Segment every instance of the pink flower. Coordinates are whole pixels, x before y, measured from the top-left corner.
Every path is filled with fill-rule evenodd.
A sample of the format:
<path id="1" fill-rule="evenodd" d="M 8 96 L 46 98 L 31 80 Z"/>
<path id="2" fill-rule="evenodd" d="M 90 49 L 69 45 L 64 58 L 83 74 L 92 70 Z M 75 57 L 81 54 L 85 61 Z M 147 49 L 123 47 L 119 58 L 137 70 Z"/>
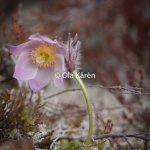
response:
<path id="1" fill-rule="evenodd" d="M 76 34 L 74 38 L 71 38 L 69 33 L 69 37 L 67 42 L 65 46 L 66 52 L 65 58 L 65 62 L 67 70 L 71 72 L 78 69 L 79 62 L 80 56 L 80 49 L 81 43 L 78 39 L 78 35 Z"/>
<path id="2" fill-rule="evenodd" d="M 21 44 L 17 46 L 12 46 L 10 45 L 8 46 L 12 54 L 19 57 L 15 66 L 15 71 L 13 77 L 19 80 L 29 80 L 29 84 L 31 89 L 35 92 L 39 91 L 42 88 L 48 84 L 54 75 L 55 72 L 62 74 L 63 73 L 65 69 L 64 58 L 65 51 L 62 45 L 62 44 L 55 40 L 53 40 L 46 36 L 43 36 L 38 33 L 30 36 L 29 39 L 30 41 Z M 56 86 L 60 86 L 63 82 L 63 80 L 61 76 L 57 78 L 54 77 L 54 82 Z"/>

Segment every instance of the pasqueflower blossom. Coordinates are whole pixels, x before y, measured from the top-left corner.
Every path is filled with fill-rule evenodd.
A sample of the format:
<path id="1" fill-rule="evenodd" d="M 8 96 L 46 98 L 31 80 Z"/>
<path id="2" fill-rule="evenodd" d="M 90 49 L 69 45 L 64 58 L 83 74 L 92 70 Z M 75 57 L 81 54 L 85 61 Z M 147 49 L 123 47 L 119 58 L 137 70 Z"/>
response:
<path id="1" fill-rule="evenodd" d="M 64 73 L 65 68 L 64 59 L 65 51 L 61 43 L 56 40 L 53 40 L 46 36 L 43 36 L 38 33 L 34 34 L 29 37 L 29 41 L 16 46 L 13 46 L 9 45 L 8 47 L 13 55 L 17 56 L 19 57 L 16 63 L 15 67 L 15 71 L 13 77 L 19 80 L 29 80 L 29 84 L 31 89 L 35 92 L 39 91 L 42 88 L 48 84 L 53 77 L 55 72 L 62 74 L 63 71 Z M 53 79 L 56 86 L 60 86 L 63 82 L 63 80 L 61 76 Z"/>
<path id="2" fill-rule="evenodd" d="M 70 35 L 69 35 L 67 43 L 65 45 L 66 52 L 65 59 L 66 69 L 71 72 L 77 70 L 78 68 L 80 57 L 80 49 L 81 43 L 78 39 L 78 35 L 76 34 L 74 38 L 71 38 Z"/>

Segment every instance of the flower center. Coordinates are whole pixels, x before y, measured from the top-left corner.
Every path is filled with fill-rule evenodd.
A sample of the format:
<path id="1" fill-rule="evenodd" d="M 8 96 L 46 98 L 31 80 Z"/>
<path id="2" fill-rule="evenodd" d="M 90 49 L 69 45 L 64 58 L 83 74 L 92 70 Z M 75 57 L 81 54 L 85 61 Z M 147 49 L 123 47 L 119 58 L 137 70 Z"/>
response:
<path id="1" fill-rule="evenodd" d="M 44 44 L 37 46 L 35 49 L 31 51 L 31 55 L 33 62 L 34 63 L 40 67 L 49 67 L 49 66 L 51 67 L 55 65 L 56 61 L 56 54 L 53 48 L 50 44 Z"/>

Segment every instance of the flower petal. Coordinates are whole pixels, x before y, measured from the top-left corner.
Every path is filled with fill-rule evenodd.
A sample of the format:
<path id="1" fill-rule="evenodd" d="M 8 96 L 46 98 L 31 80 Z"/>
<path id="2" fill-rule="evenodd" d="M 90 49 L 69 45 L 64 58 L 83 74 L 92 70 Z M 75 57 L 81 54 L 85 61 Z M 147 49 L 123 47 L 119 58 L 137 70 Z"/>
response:
<path id="1" fill-rule="evenodd" d="M 28 52 L 32 50 L 39 44 L 41 43 L 38 41 L 29 41 L 24 43 L 23 43 L 19 45 L 15 46 L 8 45 L 8 47 L 13 55 L 18 56 L 22 53 L 24 52 Z"/>
<path id="2" fill-rule="evenodd" d="M 15 78 L 19 80 L 27 80 L 32 79 L 36 76 L 38 68 L 35 64 L 34 65 L 31 59 L 30 53 L 29 52 L 25 52 L 23 53 L 19 56 L 19 58 L 15 66 L 15 72 L 13 76 Z"/>
<path id="3" fill-rule="evenodd" d="M 38 33 L 32 35 L 28 38 L 31 40 L 37 40 L 42 42 L 46 42 L 52 45 L 53 45 L 54 51 L 57 53 L 65 55 L 65 50 L 62 43 L 56 40 L 57 39 L 53 40 L 50 38 L 46 36 L 43 36 Z"/>
<path id="4" fill-rule="evenodd" d="M 55 71 L 57 73 L 61 75 L 59 76 L 55 76 L 54 79 L 54 83 L 56 86 L 57 87 L 61 86 L 63 83 L 62 73 L 65 71 L 65 66 L 64 59 L 63 55 L 57 54 L 56 56 L 57 62 L 56 60 Z"/>
<path id="5" fill-rule="evenodd" d="M 29 83 L 30 87 L 33 91 L 34 92 L 36 93 L 37 92 L 42 88 L 47 85 L 50 81 L 52 77 L 54 72 L 54 68 L 53 67 L 45 68 L 40 68 L 39 66 L 37 74 L 35 78 L 30 80 Z"/>
<path id="6" fill-rule="evenodd" d="M 65 51 L 63 43 L 60 42 L 55 39 L 54 41 L 56 42 L 53 46 L 55 52 L 59 54 L 61 54 L 65 56 Z"/>
<path id="7" fill-rule="evenodd" d="M 51 44 L 55 44 L 56 42 L 49 38 L 50 37 L 39 35 L 41 34 L 37 33 L 32 35 L 28 38 L 31 40 L 37 40 L 43 42 L 47 42 Z"/>

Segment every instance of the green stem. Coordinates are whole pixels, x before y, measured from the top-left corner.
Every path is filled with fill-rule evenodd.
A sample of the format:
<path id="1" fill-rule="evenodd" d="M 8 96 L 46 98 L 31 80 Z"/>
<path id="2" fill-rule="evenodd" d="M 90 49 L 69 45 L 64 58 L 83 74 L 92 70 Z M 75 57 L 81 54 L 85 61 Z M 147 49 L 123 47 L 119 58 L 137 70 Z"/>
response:
<path id="1" fill-rule="evenodd" d="M 83 92 L 86 102 L 88 112 L 89 116 L 89 127 L 88 134 L 85 144 L 88 144 L 86 145 L 90 144 L 91 136 L 92 138 L 93 126 L 93 117 L 92 110 L 89 98 L 87 92 L 83 83 L 79 76 L 78 76 L 76 71 L 73 71 L 72 73 L 74 77 L 79 84 Z"/>

